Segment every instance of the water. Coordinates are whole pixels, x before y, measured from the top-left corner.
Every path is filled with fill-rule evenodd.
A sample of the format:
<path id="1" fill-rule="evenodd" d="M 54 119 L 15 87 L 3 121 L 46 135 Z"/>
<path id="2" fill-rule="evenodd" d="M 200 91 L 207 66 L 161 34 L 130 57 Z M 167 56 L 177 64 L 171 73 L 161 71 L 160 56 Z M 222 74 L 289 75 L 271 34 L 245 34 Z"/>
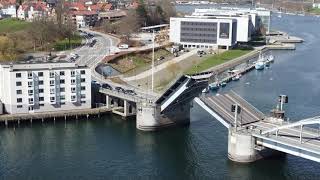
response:
<path id="1" fill-rule="evenodd" d="M 134 120 L 125 121 L 116 116 L 106 116 L 100 119 L 70 121 L 65 126 L 64 122 L 39 124 L 28 124 L 22 125 L 14 131 L 12 128 L 0 128 L 0 179 L 104 179 L 114 177 L 122 178 L 130 176 L 138 178 L 161 179 L 167 178 L 174 179 L 264 179 L 319 179 L 320 171 L 320 164 L 307 160 L 289 155 L 279 159 L 273 158 L 259 161 L 249 164 L 240 164 L 229 161 L 227 157 L 227 130 L 199 107 L 195 103 L 192 111 L 190 127 L 173 128 L 158 132 L 152 133 L 143 132 L 136 130 Z M 278 94 L 288 94 L 290 103 L 286 106 L 287 114 L 293 121 L 312 116 L 319 115 L 319 107 L 320 85 L 318 81 L 320 77 L 320 32 L 320 19 L 315 17 L 283 16 L 283 18 L 273 22 L 273 27 L 303 37 L 307 41 L 298 46 L 296 51 L 279 51 L 273 52 L 276 58 L 270 69 L 262 71 L 253 71 L 242 77 L 240 81 L 229 83 L 224 90 L 234 90 L 264 112 L 268 112 L 275 104 Z"/>

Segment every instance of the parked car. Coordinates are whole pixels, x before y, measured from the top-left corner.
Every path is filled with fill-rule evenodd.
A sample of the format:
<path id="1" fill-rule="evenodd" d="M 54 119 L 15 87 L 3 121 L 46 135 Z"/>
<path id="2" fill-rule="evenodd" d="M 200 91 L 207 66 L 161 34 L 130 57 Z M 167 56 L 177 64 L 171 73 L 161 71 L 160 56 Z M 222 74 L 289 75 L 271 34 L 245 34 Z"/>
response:
<path id="1" fill-rule="evenodd" d="M 119 44 L 119 49 L 128 49 L 129 47 L 129 45 L 127 44 L 121 44 L 120 46 Z"/>
<path id="2" fill-rule="evenodd" d="M 105 83 L 106 84 L 102 84 L 102 88 L 109 89 L 109 90 L 113 90 L 113 89 L 110 85 Z"/>
<path id="3" fill-rule="evenodd" d="M 164 56 L 160 56 L 158 59 L 158 61 L 164 60 L 166 58 Z"/>
<path id="4" fill-rule="evenodd" d="M 137 93 L 133 90 L 126 90 L 125 93 L 128 94 L 133 95 L 137 95 Z"/>
<path id="5" fill-rule="evenodd" d="M 118 92 L 125 92 L 125 90 L 121 87 L 117 87 L 114 89 Z"/>

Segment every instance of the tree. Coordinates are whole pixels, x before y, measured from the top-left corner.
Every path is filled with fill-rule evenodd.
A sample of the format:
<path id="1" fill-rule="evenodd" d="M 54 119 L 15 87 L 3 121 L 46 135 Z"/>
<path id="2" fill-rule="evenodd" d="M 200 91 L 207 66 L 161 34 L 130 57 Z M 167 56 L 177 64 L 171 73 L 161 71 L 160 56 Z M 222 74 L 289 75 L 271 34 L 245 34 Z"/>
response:
<path id="1" fill-rule="evenodd" d="M 126 40 L 130 40 L 129 39 L 131 35 L 131 34 L 137 32 L 137 31 L 140 27 L 140 25 L 138 21 L 137 21 L 139 18 L 136 12 L 134 11 L 129 11 L 126 17 L 121 20 L 123 21 L 119 22 L 119 32 L 124 36 Z"/>
<path id="2" fill-rule="evenodd" d="M 174 6 L 171 2 L 170 0 L 161 0 L 161 2 L 160 6 L 163 12 L 162 17 L 164 21 L 164 22 L 169 23 L 170 21 L 170 17 L 175 17 L 177 15 L 176 10 Z"/>
<path id="3" fill-rule="evenodd" d="M 64 15 L 65 15 L 65 11 L 66 7 L 64 7 L 65 1 L 66 0 L 58 0 L 55 7 L 56 18 L 58 24 L 59 30 L 62 27 Z"/>
<path id="4" fill-rule="evenodd" d="M 0 59 L 1 61 L 14 60 L 16 56 L 16 53 L 14 47 L 13 49 L 13 44 L 11 40 L 6 36 L 0 36 Z"/>
<path id="5" fill-rule="evenodd" d="M 137 19 L 140 26 L 141 27 L 146 26 L 148 23 L 148 12 L 146 8 L 144 0 L 139 0 L 138 6 L 136 10 L 136 12 L 138 19 Z"/>

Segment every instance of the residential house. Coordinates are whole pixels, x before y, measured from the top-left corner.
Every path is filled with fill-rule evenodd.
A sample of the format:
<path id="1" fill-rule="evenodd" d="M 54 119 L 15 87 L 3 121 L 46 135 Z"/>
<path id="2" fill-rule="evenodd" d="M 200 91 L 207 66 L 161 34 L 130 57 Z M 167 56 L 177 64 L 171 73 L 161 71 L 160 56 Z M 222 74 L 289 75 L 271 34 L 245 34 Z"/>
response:
<path id="1" fill-rule="evenodd" d="M 16 0 L 0 0 L 1 14 L 2 17 L 10 17 L 15 18 L 16 16 Z"/>

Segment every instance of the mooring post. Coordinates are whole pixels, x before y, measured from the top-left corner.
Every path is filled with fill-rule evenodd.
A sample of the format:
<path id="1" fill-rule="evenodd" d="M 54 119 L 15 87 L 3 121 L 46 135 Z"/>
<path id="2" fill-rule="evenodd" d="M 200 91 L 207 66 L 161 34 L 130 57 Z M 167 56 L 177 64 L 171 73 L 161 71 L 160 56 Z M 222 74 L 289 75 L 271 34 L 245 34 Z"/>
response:
<path id="1" fill-rule="evenodd" d="M 89 118 L 89 114 L 87 114 L 87 121 Z"/>
<path id="2" fill-rule="evenodd" d="M 20 122 L 19 118 L 17 122 L 18 122 L 18 128 L 20 124 Z"/>
<path id="3" fill-rule="evenodd" d="M 44 123 L 44 118 L 42 118 L 42 123 Z"/>
<path id="4" fill-rule="evenodd" d="M 5 126 L 8 127 L 8 120 L 5 120 Z"/>

